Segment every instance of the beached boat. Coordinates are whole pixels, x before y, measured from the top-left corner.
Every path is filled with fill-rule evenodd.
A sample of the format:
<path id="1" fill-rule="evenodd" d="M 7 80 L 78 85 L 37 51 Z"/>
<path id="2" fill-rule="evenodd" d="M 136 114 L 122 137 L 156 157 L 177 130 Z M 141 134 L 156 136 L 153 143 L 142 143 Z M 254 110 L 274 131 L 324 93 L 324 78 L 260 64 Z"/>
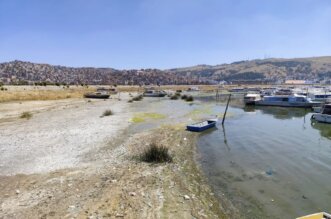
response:
<path id="1" fill-rule="evenodd" d="M 150 90 L 146 90 L 143 94 L 144 97 L 162 97 L 166 96 L 166 92 L 164 91 Z"/>
<path id="2" fill-rule="evenodd" d="M 296 218 L 299 219 L 331 219 L 331 214 L 323 212 L 319 212 L 321 213 L 316 213 L 300 217 Z"/>
<path id="3" fill-rule="evenodd" d="M 216 124 L 217 120 L 215 119 L 211 119 L 209 120 L 208 120 L 201 122 L 189 125 L 187 125 L 187 130 L 190 131 L 197 132 L 201 132 L 210 128 L 212 128 L 216 126 Z"/>
<path id="4" fill-rule="evenodd" d="M 199 91 L 201 90 L 197 87 L 189 87 L 187 90 L 188 92 Z"/>
<path id="5" fill-rule="evenodd" d="M 91 98 L 102 99 L 106 99 L 110 97 L 110 94 L 99 92 L 94 92 L 92 93 L 88 93 L 84 94 L 84 97 L 87 98 Z"/>
<path id="6" fill-rule="evenodd" d="M 331 123 L 331 104 L 325 104 L 322 108 L 320 113 L 314 113 L 311 118 L 314 120 L 319 121 L 317 122 L 327 123 Z"/>
<path id="7" fill-rule="evenodd" d="M 293 95 L 286 95 L 264 96 L 262 99 L 255 102 L 255 105 L 262 106 L 271 106 L 290 107 L 294 107 L 309 108 L 320 105 L 320 103 L 314 102 L 305 96 L 301 95 L 297 95 L 295 94 Z"/>
<path id="8" fill-rule="evenodd" d="M 261 100 L 261 96 L 262 95 L 253 93 L 249 93 L 244 96 L 244 101 L 245 105 L 255 105 L 255 102 Z"/>

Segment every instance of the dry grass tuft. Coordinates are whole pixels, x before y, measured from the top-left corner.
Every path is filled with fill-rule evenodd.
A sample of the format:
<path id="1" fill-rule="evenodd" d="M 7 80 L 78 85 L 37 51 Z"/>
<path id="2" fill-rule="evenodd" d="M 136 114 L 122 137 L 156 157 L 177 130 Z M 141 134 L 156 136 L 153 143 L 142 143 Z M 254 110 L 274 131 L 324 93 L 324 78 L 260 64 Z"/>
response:
<path id="1" fill-rule="evenodd" d="M 172 162 L 172 158 L 169 153 L 168 150 L 168 148 L 164 146 L 158 146 L 157 144 L 153 143 L 142 153 L 144 154 L 141 154 L 140 159 L 145 162 L 152 163 L 157 163 Z"/>
<path id="2" fill-rule="evenodd" d="M 113 115 L 113 112 L 110 110 L 105 110 L 102 115 L 102 117 Z"/>
<path id="3" fill-rule="evenodd" d="M 32 117 L 32 113 L 28 112 L 23 112 L 20 117 L 20 118 L 25 119 L 30 119 Z"/>

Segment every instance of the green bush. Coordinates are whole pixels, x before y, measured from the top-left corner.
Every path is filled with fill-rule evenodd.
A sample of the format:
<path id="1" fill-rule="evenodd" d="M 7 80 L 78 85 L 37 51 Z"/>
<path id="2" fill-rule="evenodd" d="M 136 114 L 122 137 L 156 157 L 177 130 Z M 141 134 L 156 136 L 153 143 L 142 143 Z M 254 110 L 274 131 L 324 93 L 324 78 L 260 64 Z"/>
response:
<path id="1" fill-rule="evenodd" d="M 132 101 L 139 101 L 143 99 L 143 95 L 138 95 L 134 97 L 133 96 Z"/>
<path id="2" fill-rule="evenodd" d="M 150 163 L 157 163 L 172 162 L 172 158 L 169 153 L 168 150 L 168 148 L 164 146 L 159 146 L 154 143 L 152 143 L 143 153 L 140 158 L 142 161 Z"/>
<path id="3" fill-rule="evenodd" d="M 182 95 L 181 98 L 182 99 L 184 100 L 187 99 L 188 96 L 186 95 Z"/>
<path id="4" fill-rule="evenodd" d="M 169 98 L 172 100 L 177 100 L 178 98 L 178 96 L 177 95 L 173 95 Z"/>
<path id="5" fill-rule="evenodd" d="M 193 96 L 188 96 L 186 99 L 187 102 L 191 102 L 195 100 L 194 99 Z"/>

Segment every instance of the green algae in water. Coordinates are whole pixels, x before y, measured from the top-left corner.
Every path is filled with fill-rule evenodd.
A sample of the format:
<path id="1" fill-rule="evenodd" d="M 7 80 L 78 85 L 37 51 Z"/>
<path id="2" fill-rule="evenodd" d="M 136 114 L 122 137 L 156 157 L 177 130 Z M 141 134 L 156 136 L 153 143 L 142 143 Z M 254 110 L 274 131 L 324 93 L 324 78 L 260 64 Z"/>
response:
<path id="1" fill-rule="evenodd" d="M 136 113 L 134 117 L 130 120 L 135 123 L 140 123 L 145 121 L 149 119 L 162 119 L 166 118 L 166 116 L 162 114 L 156 113 Z"/>
<path id="2" fill-rule="evenodd" d="M 186 115 L 194 119 L 198 119 L 202 116 L 206 115 L 210 116 L 214 115 L 213 116 L 217 115 L 220 118 L 222 118 L 224 114 L 224 112 L 217 113 L 215 109 L 214 110 L 212 105 L 208 105 L 206 106 L 200 107 L 191 111 Z M 226 118 L 233 117 L 235 116 L 235 113 L 227 111 Z"/>
<path id="3" fill-rule="evenodd" d="M 199 117 L 201 115 L 208 114 L 212 114 L 213 110 L 212 112 L 212 107 L 210 106 L 203 106 L 205 107 L 201 107 L 197 109 L 195 109 L 188 113 L 187 116 L 195 118 Z"/>

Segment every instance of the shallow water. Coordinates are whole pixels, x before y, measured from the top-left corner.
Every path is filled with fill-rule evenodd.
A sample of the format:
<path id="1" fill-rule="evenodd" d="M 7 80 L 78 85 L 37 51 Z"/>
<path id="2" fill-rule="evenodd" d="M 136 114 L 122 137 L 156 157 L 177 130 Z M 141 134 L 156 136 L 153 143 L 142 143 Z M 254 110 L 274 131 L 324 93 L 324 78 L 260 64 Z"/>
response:
<path id="1" fill-rule="evenodd" d="M 243 107 L 238 100 L 234 100 L 228 110 L 229 116 L 226 120 L 224 128 L 218 123 L 217 129 L 201 134 L 198 143 L 198 150 L 201 156 L 202 167 L 221 202 L 228 209 L 234 206 L 244 218 L 295 218 L 299 216 L 315 212 L 324 211 L 331 212 L 331 124 L 312 124 L 310 118 L 312 113 L 303 109 L 268 107 Z M 224 104 L 217 103 L 209 99 L 208 104 L 214 102 L 213 113 L 218 114 L 224 111 Z M 231 200 L 227 204 L 224 200 Z"/>

